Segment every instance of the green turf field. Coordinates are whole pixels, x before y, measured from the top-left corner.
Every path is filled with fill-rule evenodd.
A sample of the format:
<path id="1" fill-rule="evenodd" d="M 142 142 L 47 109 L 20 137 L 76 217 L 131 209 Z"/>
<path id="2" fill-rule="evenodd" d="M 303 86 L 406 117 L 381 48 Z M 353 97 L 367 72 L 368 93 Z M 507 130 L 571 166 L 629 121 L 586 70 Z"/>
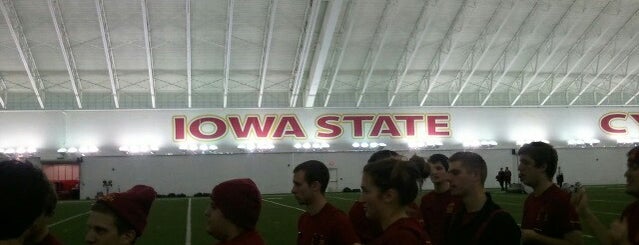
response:
<path id="1" fill-rule="evenodd" d="M 215 242 L 204 230 L 205 222 L 204 211 L 210 200 L 206 198 L 191 198 L 191 214 L 189 219 L 187 215 L 189 208 L 189 198 L 182 199 L 159 199 L 154 202 L 145 233 L 136 244 L 141 245 L 167 245 L 190 244 L 197 245 L 214 244 Z M 279 195 L 264 195 L 263 209 L 258 225 L 258 229 L 268 244 L 275 245 L 295 244 L 297 218 L 302 212 L 302 207 L 297 204 L 291 194 L 281 194 Z M 73 245 L 78 244 L 84 244 L 85 224 L 90 204 L 90 201 L 63 201 L 58 204 L 55 216 L 51 223 L 51 231 L 65 244 Z M 623 186 L 591 186 L 587 187 L 591 206 L 600 219 L 606 224 L 617 218 L 625 206 L 633 200 L 631 196 L 625 195 Z M 521 217 L 521 209 L 526 195 L 501 193 L 497 190 L 490 190 L 496 203 L 500 205 L 511 213 L 519 223 Z M 332 204 L 341 209 L 347 211 L 357 197 L 358 193 L 328 193 L 327 197 Z M 586 244 L 598 244 L 592 237 L 588 236 L 586 231 L 584 239 Z M 188 224 L 190 220 L 190 236 L 187 236 Z"/>

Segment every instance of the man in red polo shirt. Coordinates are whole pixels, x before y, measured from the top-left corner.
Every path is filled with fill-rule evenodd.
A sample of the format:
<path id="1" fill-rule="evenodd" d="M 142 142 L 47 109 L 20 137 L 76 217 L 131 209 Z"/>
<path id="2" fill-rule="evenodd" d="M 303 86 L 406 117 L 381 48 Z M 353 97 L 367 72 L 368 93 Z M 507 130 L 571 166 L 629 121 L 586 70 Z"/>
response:
<path id="1" fill-rule="evenodd" d="M 261 208 L 261 195 L 255 183 L 250 179 L 233 179 L 221 183 L 214 187 L 211 194 L 211 205 L 206 209 L 207 224 L 206 231 L 211 235 L 220 241 L 217 245 L 263 245 L 264 241 L 256 230 L 255 227 L 258 220 Z"/>
<path id="2" fill-rule="evenodd" d="M 297 245 L 303 245 L 327 244 L 344 245 L 359 244 L 359 240 L 346 214 L 329 203 L 324 195 L 329 179 L 329 172 L 326 166 L 322 162 L 315 160 L 311 160 L 302 163 L 294 168 L 293 187 L 291 191 L 299 204 L 306 206 L 306 211 L 300 217 L 298 221 L 298 232 Z"/>
<path id="3" fill-rule="evenodd" d="M 583 244 L 580 223 L 574 207 L 570 204 L 570 194 L 563 191 L 552 182 L 557 166 L 558 158 L 557 151 L 549 144 L 542 142 L 532 142 L 521 147 L 518 152 L 519 162 L 518 169 L 520 174 L 520 178 L 523 183 L 533 188 L 534 191 L 529 195 L 524 204 L 523 216 L 521 225 L 522 233 L 522 240 L 523 244 Z"/>
<path id="4" fill-rule="evenodd" d="M 420 207 L 424 223 L 424 229 L 430 237 L 433 245 L 438 245 L 443 244 L 444 237 L 446 232 L 446 225 L 449 219 L 460 206 L 460 198 L 452 195 L 450 189 L 450 183 L 447 177 L 448 165 L 448 157 L 442 154 L 433 154 L 428 159 L 428 164 L 431 180 L 434 185 L 434 190 L 428 193 L 422 197 Z"/>
<path id="5" fill-rule="evenodd" d="M 608 229 L 602 224 L 589 207 L 587 196 L 583 187 L 572 199 L 572 203 L 576 206 L 579 216 L 583 221 L 584 225 L 590 228 L 595 236 L 602 244 L 621 245 L 639 245 L 639 146 L 630 150 L 627 154 L 627 169 L 624 175 L 626 178 L 626 193 L 636 198 L 636 201 L 628 205 L 624 210 L 620 218 L 612 223 Z"/>

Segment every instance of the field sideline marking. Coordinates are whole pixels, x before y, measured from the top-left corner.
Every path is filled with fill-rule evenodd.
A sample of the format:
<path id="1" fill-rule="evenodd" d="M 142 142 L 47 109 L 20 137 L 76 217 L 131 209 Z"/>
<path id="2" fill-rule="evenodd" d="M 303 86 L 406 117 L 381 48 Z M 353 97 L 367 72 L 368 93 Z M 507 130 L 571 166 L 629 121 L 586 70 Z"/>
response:
<path id="1" fill-rule="evenodd" d="M 281 206 L 289 208 L 298 210 L 304 212 L 305 212 L 307 211 L 296 207 L 295 207 L 283 204 L 268 200 L 264 199 L 262 200 L 264 201 L 275 204 Z"/>
<path id="2" fill-rule="evenodd" d="M 186 228 L 186 234 L 185 245 L 191 245 L 191 198 L 189 198 L 188 201 L 187 215 Z"/>
<path id="3" fill-rule="evenodd" d="M 57 225 L 68 221 L 76 218 L 90 213 L 89 211 L 76 215 L 72 216 L 63 220 L 57 222 L 49 225 L 47 226 L 50 228 Z"/>
<path id="4" fill-rule="evenodd" d="M 328 198 L 332 198 L 344 200 L 351 201 L 356 201 L 356 199 L 352 199 L 339 197 L 333 196 L 328 196 Z"/>

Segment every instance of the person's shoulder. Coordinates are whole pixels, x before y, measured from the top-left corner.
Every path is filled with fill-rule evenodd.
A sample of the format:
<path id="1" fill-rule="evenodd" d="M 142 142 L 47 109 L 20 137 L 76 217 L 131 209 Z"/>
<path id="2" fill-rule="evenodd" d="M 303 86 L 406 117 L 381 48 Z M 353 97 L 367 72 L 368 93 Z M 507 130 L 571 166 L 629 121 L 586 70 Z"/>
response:
<path id="1" fill-rule="evenodd" d="M 624 209 L 623 213 L 624 217 L 626 215 L 632 214 L 639 215 L 639 200 L 637 200 L 627 205 Z"/>

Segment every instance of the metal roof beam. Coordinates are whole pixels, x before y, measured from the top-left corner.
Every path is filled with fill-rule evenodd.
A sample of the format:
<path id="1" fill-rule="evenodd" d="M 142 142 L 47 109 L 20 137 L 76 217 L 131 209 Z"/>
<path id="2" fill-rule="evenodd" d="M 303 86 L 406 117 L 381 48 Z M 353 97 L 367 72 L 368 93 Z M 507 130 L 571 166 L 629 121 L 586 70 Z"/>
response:
<path id="1" fill-rule="evenodd" d="M 335 51 L 338 58 L 334 66 L 334 70 L 331 76 L 327 93 L 324 103 L 324 107 L 327 107 L 329 101 L 335 84 L 338 73 L 342 63 L 346 48 L 352 32 L 357 13 L 355 12 L 357 1 L 349 1 L 343 23 L 342 28 L 340 35 L 342 38 L 337 40 L 336 47 Z"/>
<path id="2" fill-rule="evenodd" d="M 343 0 L 335 0 L 328 2 L 328 6 L 324 16 L 324 18 L 319 38 L 319 42 L 314 55 L 309 74 L 309 83 L 307 87 L 306 94 L 305 107 L 313 107 L 315 102 L 316 95 L 319 87 L 326 62 L 336 29 L 337 23 L 343 4 Z"/>
<path id="3" fill-rule="evenodd" d="M 635 40 L 636 45 L 628 52 L 626 52 L 626 54 L 625 58 L 616 65 L 611 71 L 615 71 L 621 67 L 622 65 L 627 64 L 627 62 L 630 58 L 635 52 L 639 46 L 639 42 L 638 44 Z M 597 104 L 597 105 L 601 105 L 606 99 L 624 83 L 625 79 L 622 79 L 622 80 L 609 90 L 609 91 Z M 609 63 L 613 61 L 615 59 L 610 59 Z M 629 41 L 629 42 L 633 42 L 632 41 L 634 38 Z M 637 36 L 638 32 L 634 35 Z M 624 49 L 622 49 L 618 52 L 620 52 Z"/>
<path id="4" fill-rule="evenodd" d="M 0 107 L 1 105 L 3 109 L 6 109 L 6 104 L 5 100 L 7 96 L 8 91 L 7 90 L 6 82 L 2 76 L 1 74 L 0 77 L 0 88 L 2 91 L 2 95 L 0 95 Z"/>
<path id="5" fill-rule="evenodd" d="M 191 34 L 191 0 L 185 0 L 186 30 L 186 54 L 187 76 L 187 104 L 188 108 L 192 108 L 192 48 L 191 44 L 192 39 Z"/>
<path id="6" fill-rule="evenodd" d="M 573 66 L 569 69 L 559 81 L 551 90 L 549 94 L 543 99 L 540 105 L 544 105 L 550 98 L 574 71 L 587 55 L 596 47 L 599 42 L 603 37 L 605 33 L 603 30 L 599 36 L 587 50 L 582 53 L 578 60 L 574 62 Z M 590 24 L 586 30 L 579 38 L 577 42 L 572 46 L 570 48 L 566 54 L 558 64 L 562 64 L 563 62 L 568 60 L 569 56 L 574 53 L 573 51 L 581 44 L 586 40 L 587 35 L 593 29 L 594 25 L 598 20 L 608 6 L 611 5 L 612 1 L 609 1 L 602 9 L 600 13 L 597 16 Z M 627 20 L 621 28 L 619 28 L 615 34 L 607 41 L 603 48 L 599 50 L 595 57 L 599 57 L 606 48 L 608 48 L 617 35 L 618 36 L 623 28 L 628 22 L 630 19 Z M 586 65 L 584 71 L 593 64 L 599 59 L 594 58 Z M 560 65 L 557 65 L 554 70 L 557 70 Z M 600 71 L 602 72 L 607 68 L 607 66 Z"/>
<path id="7" fill-rule="evenodd" d="M 22 26 L 16 11 L 15 10 L 12 0 L 0 0 L 0 10 L 4 16 L 10 32 L 19 54 L 21 60 L 31 84 L 34 94 L 41 109 L 44 109 L 44 104 L 43 100 L 44 94 L 43 90 L 44 88 L 42 80 L 37 68 L 30 49 L 23 31 Z"/>
<path id="8" fill-rule="evenodd" d="M 155 85 L 153 71 L 153 59 L 151 46 L 150 27 L 148 13 L 148 8 L 146 2 L 146 0 L 142 0 L 141 3 L 143 22 L 144 35 L 145 43 L 146 59 L 148 67 L 149 85 L 149 89 L 151 98 L 151 102 L 152 108 L 156 108 Z"/>
<path id="9" fill-rule="evenodd" d="M 542 47 L 546 46 L 553 38 L 560 25 L 564 23 L 567 19 L 566 18 L 573 6 L 575 6 L 576 1 L 573 1 L 567 10 L 561 17 L 558 23 L 555 24 L 552 29 L 550 34 L 535 51 L 535 53 L 523 68 L 520 74 L 523 75 L 523 71 L 530 65 L 532 65 L 532 61 L 535 60 L 534 69 L 533 67 L 534 73 L 528 80 L 523 86 L 520 91 L 511 103 L 511 106 L 514 106 L 521 97 L 536 78 L 541 70 L 550 62 L 555 54 L 560 48 L 562 45 L 568 38 L 574 29 L 577 25 L 577 23 L 573 24 L 558 44 L 555 44 L 554 47 L 544 60 L 541 65 L 537 64 L 537 60 Z M 524 78 L 522 75 L 522 83 Z M 599 15 L 595 18 L 597 18 L 601 15 Z"/>
<path id="10" fill-rule="evenodd" d="M 540 5 L 539 1 L 536 1 L 531 10 L 524 19 L 521 23 L 517 30 L 504 49 L 499 57 L 496 61 L 491 68 L 491 71 L 494 71 L 498 64 L 503 63 L 504 68 L 502 72 L 497 81 L 494 81 L 494 75 L 492 72 L 490 80 L 491 82 L 490 90 L 480 105 L 484 106 L 500 84 L 502 80 L 510 70 L 519 56 L 522 52 L 523 48 L 518 48 L 515 55 L 511 60 L 507 66 L 506 63 L 506 56 L 508 52 L 520 37 L 521 33 L 526 25 L 527 23 L 533 23 L 528 21 L 538 9 Z M 529 33 L 535 33 L 536 31 L 541 25 L 533 25 L 533 30 Z M 524 45 L 519 45 L 525 47 L 530 40 L 531 39 L 524 40 Z"/>
<path id="11" fill-rule="evenodd" d="M 452 37 L 453 31 L 458 24 L 462 15 L 466 9 L 468 5 L 469 0 L 464 0 L 464 1 L 454 17 L 452 22 L 439 45 L 428 67 L 426 73 L 421 80 L 419 88 L 421 88 L 424 82 L 428 80 L 427 90 L 420 103 L 420 107 L 424 105 L 433 88 L 433 83 L 437 82 L 438 78 L 441 73 L 451 54 L 455 48 L 457 40 L 453 40 Z M 450 43 L 450 48 L 443 61 L 440 60 L 443 50 L 444 44 L 448 42 Z M 437 70 L 435 74 L 434 78 L 430 78 L 432 70 Z"/>
<path id="12" fill-rule="evenodd" d="M 360 107 L 362 101 L 367 88 L 375 68 L 377 62 L 383 48 L 387 34 L 388 28 L 396 12 L 397 8 L 399 4 L 397 0 L 391 0 L 387 2 L 385 7 L 381 18 L 374 35 L 373 40 L 369 49 L 365 63 L 360 76 L 364 75 L 364 79 L 361 88 L 356 105 L 356 107 Z"/>
<path id="13" fill-rule="evenodd" d="M 270 54 L 271 44 L 275 18 L 278 0 L 269 0 L 269 8 L 267 19 L 267 25 L 268 31 L 266 31 L 263 39 L 263 43 L 262 60 L 260 72 L 260 81 L 258 103 L 258 107 L 262 107 L 262 103 L 263 99 L 265 83 L 266 83 L 266 76 Z"/>
<path id="14" fill-rule="evenodd" d="M 59 2 L 56 0 L 47 0 L 50 12 L 56 32 L 58 39 L 58 41 L 69 76 L 72 87 L 73 92 L 76 100 L 76 104 L 79 109 L 82 109 L 81 92 L 81 86 L 76 64 L 69 40 L 65 25 L 63 19 L 60 9 Z"/>
<path id="15" fill-rule="evenodd" d="M 597 66 L 597 73 L 578 93 L 570 102 L 569 105 L 573 105 L 580 97 L 599 77 L 613 62 L 615 60 L 622 54 L 623 50 L 627 49 L 632 44 L 637 42 L 635 38 L 639 37 L 639 32 L 635 32 L 631 39 L 625 43 L 623 47 L 618 50 L 612 58 L 607 62 L 605 66 L 599 69 Z M 618 36 L 622 34 L 622 31 L 628 24 L 633 22 L 631 20 L 639 14 L 639 9 L 637 9 L 626 21 L 617 31 L 610 39 L 606 44 L 590 62 L 584 70 L 591 66 L 595 64 L 595 61 L 598 61 L 602 55 L 604 50 L 605 50 L 612 45 Z M 638 46 L 635 46 L 630 53 L 634 52 L 634 49 Z M 604 101 L 608 96 L 607 94 L 604 98 Z M 627 60 L 630 57 L 626 57 Z M 622 63 L 626 60 L 625 60 L 620 63 Z"/>
<path id="16" fill-rule="evenodd" d="M 227 23 L 225 43 L 224 68 L 223 93 L 223 108 L 226 108 L 228 105 L 229 81 L 230 73 L 230 58 L 231 54 L 233 25 L 234 1 L 236 0 L 228 0 L 227 13 Z"/>
<path id="17" fill-rule="evenodd" d="M 417 52 L 421 46 L 421 44 L 430 25 L 433 15 L 428 15 L 428 6 L 432 3 L 428 0 L 426 0 L 422 8 L 421 13 L 412 31 L 409 39 L 395 71 L 392 76 L 390 84 L 396 83 L 395 88 L 389 100 L 388 107 L 392 106 L 394 101 L 402 86 L 406 75 L 411 66 L 413 61 L 416 56 Z"/>
<path id="18" fill-rule="evenodd" d="M 119 88 L 119 81 L 117 75 L 111 44 L 109 31 L 108 24 L 104 7 L 103 0 L 95 0 L 97 14 L 100 27 L 101 34 L 102 40 L 106 61 L 109 78 L 111 85 L 111 91 L 114 103 L 115 108 L 118 109 L 119 107 L 119 96 L 118 92 Z"/>
<path id="19" fill-rule="evenodd" d="M 309 1 L 310 6 L 310 14 L 308 14 L 306 23 L 304 31 L 304 37 L 300 51 L 297 56 L 296 66 L 294 72 L 294 78 L 292 86 L 292 92 L 289 103 L 289 107 L 295 107 L 298 99 L 299 92 L 302 86 L 304 73 L 308 59 L 312 43 L 315 27 L 318 21 L 319 17 L 319 13 L 321 2 L 315 1 Z"/>
<path id="20" fill-rule="evenodd" d="M 511 9 L 501 23 L 498 28 L 497 32 L 493 36 L 489 42 L 483 49 L 482 53 L 476 61 L 474 58 L 474 54 L 479 47 L 480 41 L 484 39 L 488 34 L 488 28 L 492 25 L 494 20 L 497 13 L 502 7 L 505 1 L 503 0 L 499 2 L 499 4 L 494 10 L 489 20 L 478 37 L 475 41 L 462 66 L 463 68 L 469 62 L 471 67 L 471 72 L 467 75 L 465 80 L 462 83 L 458 91 L 455 95 L 451 103 L 451 107 L 455 105 L 463 91 L 468 84 L 471 79 L 479 66 L 494 43 L 496 41 L 511 15 L 514 11 Z M 461 79 L 461 73 L 460 76 Z"/>

